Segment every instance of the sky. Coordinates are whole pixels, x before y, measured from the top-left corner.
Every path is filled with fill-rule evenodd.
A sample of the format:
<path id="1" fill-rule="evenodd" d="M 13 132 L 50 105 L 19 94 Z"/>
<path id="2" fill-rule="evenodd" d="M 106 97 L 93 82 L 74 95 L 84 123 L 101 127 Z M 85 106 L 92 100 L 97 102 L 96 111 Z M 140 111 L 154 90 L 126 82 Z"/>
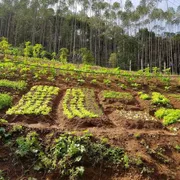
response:
<path id="1" fill-rule="evenodd" d="M 165 10 L 168 8 L 166 7 L 172 7 L 176 9 L 179 5 L 180 7 L 180 0 L 162 0 L 161 4 L 160 2 L 159 4 L 159 8 L 161 8 Z M 137 6 L 139 4 L 140 0 L 131 0 L 134 5 Z M 120 0 L 123 2 L 125 2 L 125 0 Z"/>

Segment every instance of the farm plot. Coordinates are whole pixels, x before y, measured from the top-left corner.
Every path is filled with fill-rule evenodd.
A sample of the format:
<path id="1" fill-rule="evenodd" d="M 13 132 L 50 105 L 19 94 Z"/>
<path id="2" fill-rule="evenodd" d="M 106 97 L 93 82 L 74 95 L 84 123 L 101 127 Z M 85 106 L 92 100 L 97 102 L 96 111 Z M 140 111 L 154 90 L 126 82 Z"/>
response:
<path id="1" fill-rule="evenodd" d="M 42 115 L 48 115 L 52 110 L 51 104 L 51 100 L 58 94 L 59 90 L 59 88 L 58 87 L 48 86 L 44 86 L 40 85 L 38 86 L 33 86 L 29 92 L 21 98 L 21 99 L 18 103 L 18 104 L 13 107 L 6 112 L 7 115 L 24 115 L 29 114 Z"/>
<path id="2" fill-rule="evenodd" d="M 67 89 L 66 93 L 64 97 L 62 105 L 63 109 L 63 114 L 69 119 L 76 118 L 74 117 L 83 118 L 97 118 L 102 116 L 103 114 L 101 110 L 95 100 L 95 94 L 93 90 L 91 89 L 84 89 L 75 88 L 71 89 Z"/>
<path id="3" fill-rule="evenodd" d="M 120 92 L 104 90 L 99 93 L 100 104 L 101 103 L 105 111 L 113 111 L 117 109 L 137 110 L 140 108 L 138 103 L 131 93 L 127 92 Z"/>

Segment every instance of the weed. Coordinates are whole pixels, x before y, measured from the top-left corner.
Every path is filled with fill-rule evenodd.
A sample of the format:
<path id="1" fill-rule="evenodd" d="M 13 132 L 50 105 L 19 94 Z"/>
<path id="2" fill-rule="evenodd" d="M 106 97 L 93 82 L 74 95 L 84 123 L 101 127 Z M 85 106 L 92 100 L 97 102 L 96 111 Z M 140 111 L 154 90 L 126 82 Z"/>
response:
<path id="1" fill-rule="evenodd" d="M 179 153 L 180 151 L 180 145 L 176 145 L 175 148 Z"/>
<path id="2" fill-rule="evenodd" d="M 135 133 L 134 136 L 137 140 L 138 139 L 141 137 L 141 134 L 137 133 Z"/>
<path id="3" fill-rule="evenodd" d="M 110 86 L 111 82 L 112 81 L 108 79 L 104 79 L 103 82 L 106 86 Z"/>
<path id="4" fill-rule="evenodd" d="M 96 85 L 97 84 L 97 80 L 95 79 L 93 79 L 93 81 L 92 79 L 90 83 Z"/>

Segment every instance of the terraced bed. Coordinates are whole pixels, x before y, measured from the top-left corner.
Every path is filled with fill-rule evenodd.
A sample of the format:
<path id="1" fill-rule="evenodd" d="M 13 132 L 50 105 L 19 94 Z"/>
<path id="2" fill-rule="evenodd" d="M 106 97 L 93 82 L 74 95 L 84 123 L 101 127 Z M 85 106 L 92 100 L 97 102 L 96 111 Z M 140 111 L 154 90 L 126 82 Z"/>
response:
<path id="1" fill-rule="evenodd" d="M 8 115 L 26 115 L 31 114 L 40 115 L 48 115 L 52 110 L 52 101 L 54 98 L 54 97 L 58 95 L 59 89 L 59 88 L 51 86 L 33 86 L 27 94 L 23 95 L 19 102 L 16 105 L 9 109 L 8 110 L 6 113 Z"/>
<path id="2" fill-rule="evenodd" d="M 83 118 L 98 118 L 102 116 L 103 115 L 102 111 L 98 105 L 95 99 L 95 94 L 93 90 L 91 89 L 86 89 L 74 88 L 72 89 L 67 89 L 66 93 L 63 99 L 63 114 L 69 119 L 76 118 L 74 117 Z"/>

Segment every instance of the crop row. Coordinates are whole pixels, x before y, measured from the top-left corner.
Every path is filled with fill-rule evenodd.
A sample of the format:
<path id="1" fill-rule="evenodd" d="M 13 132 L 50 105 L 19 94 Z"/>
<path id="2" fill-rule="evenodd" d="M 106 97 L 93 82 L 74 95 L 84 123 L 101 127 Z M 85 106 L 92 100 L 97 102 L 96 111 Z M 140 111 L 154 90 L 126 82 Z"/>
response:
<path id="1" fill-rule="evenodd" d="M 1 79 L 0 82 L 0 87 L 5 87 L 12 88 L 16 90 L 22 90 L 26 88 L 27 84 L 25 81 L 12 81 L 5 79 Z"/>
<path id="2" fill-rule="evenodd" d="M 95 118 L 100 117 L 102 116 L 102 112 L 95 100 L 95 95 L 93 90 L 89 89 L 83 89 L 75 88 L 73 89 L 67 89 L 66 93 L 64 97 L 62 107 L 63 105 L 63 112 L 65 116 L 69 119 L 71 119 L 75 117 L 83 118 L 87 117 L 88 118 Z"/>
<path id="3" fill-rule="evenodd" d="M 22 114 L 20 115 L 27 114 L 33 114 L 40 115 L 38 114 L 47 115 L 51 112 L 52 108 L 49 104 L 53 98 L 53 96 L 57 95 L 59 91 L 59 88 L 51 86 L 44 86 L 38 85 L 40 86 L 33 86 L 29 92 L 26 95 L 22 96 L 21 100 L 18 103 L 18 104 L 13 107 L 6 112 L 6 114 L 10 115 L 14 114 L 17 115 Z"/>

